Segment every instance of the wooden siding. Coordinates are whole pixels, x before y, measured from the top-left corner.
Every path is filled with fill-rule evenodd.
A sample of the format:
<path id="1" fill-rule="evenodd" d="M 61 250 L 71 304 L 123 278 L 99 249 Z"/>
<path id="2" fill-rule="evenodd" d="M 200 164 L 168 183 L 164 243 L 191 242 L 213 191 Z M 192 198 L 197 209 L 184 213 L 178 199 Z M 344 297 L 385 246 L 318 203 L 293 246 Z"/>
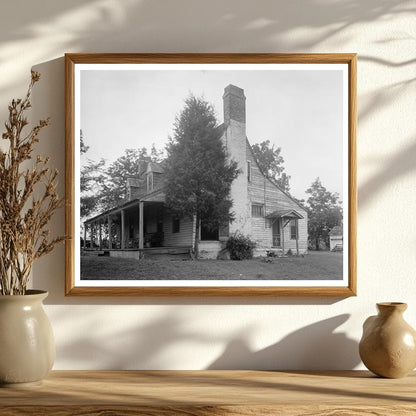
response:
<path id="1" fill-rule="evenodd" d="M 248 197 L 250 204 L 260 204 L 264 206 L 264 212 L 265 216 L 279 209 L 294 209 L 304 217 L 298 220 L 298 237 L 299 250 L 302 254 L 307 251 L 307 212 L 269 180 L 265 178 L 259 168 L 250 148 L 250 144 L 246 141 L 246 153 L 247 161 L 251 161 L 251 180 L 248 184 Z M 257 244 L 258 249 L 265 249 L 272 247 L 272 228 L 265 217 L 251 217 L 251 237 Z M 290 248 L 295 254 L 296 246 L 296 240 L 290 238 L 290 223 L 284 229 L 284 249 L 286 253 Z"/>
<path id="2" fill-rule="evenodd" d="M 173 218 L 169 215 L 165 215 L 163 219 L 164 242 L 164 246 L 192 246 L 193 226 L 193 222 L 191 219 L 185 218 L 180 219 L 180 228 L 178 233 L 172 233 L 172 226 Z"/>

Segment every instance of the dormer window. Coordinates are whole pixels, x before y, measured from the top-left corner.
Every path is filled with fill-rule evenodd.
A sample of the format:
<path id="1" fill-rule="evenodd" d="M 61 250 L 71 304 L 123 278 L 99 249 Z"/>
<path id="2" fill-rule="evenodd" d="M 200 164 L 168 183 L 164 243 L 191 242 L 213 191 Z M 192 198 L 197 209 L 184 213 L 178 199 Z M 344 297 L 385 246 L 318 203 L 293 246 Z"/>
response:
<path id="1" fill-rule="evenodd" d="M 147 191 L 149 192 L 153 191 L 153 172 L 149 172 L 147 176 Z"/>

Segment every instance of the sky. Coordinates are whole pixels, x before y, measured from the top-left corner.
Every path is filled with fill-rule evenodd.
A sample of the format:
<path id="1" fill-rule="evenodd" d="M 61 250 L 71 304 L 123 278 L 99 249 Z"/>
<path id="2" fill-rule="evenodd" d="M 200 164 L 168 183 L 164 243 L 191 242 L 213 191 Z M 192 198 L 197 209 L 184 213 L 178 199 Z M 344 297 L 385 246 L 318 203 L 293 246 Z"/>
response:
<path id="1" fill-rule="evenodd" d="M 103 157 L 110 163 L 122 155 L 127 148 L 150 148 L 154 143 L 157 148 L 164 148 L 169 136 L 173 135 L 174 120 L 184 107 L 184 100 L 191 94 L 202 97 L 214 106 L 219 124 L 223 122 L 222 95 L 226 86 L 232 84 L 244 89 L 246 100 L 246 134 L 251 145 L 266 140 L 281 148 L 286 173 L 290 176 L 290 193 L 300 199 L 309 197 L 305 191 L 318 176 L 329 191 L 343 195 L 343 162 L 343 138 L 347 112 L 343 105 L 343 71 L 338 69 L 323 70 L 306 65 L 287 68 L 281 65 L 271 70 L 248 69 L 243 64 L 237 69 L 223 66 L 218 69 L 199 69 L 193 64 L 196 69 L 171 69 L 133 70 L 110 70 L 80 69 L 80 123 L 85 143 L 90 148 L 81 162 L 86 158 L 97 161 Z"/>

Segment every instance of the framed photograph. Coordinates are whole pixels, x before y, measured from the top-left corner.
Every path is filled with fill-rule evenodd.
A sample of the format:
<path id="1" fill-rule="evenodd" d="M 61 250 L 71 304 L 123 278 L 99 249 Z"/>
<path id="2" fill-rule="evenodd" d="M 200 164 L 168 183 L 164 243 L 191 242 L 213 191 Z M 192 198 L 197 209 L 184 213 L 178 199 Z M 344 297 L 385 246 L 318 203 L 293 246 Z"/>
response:
<path id="1" fill-rule="evenodd" d="M 182 296 L 356 296 L 356 54 L 66 54 L 66 232 L 72 238 L 66 242 L 66 295 Z"/>

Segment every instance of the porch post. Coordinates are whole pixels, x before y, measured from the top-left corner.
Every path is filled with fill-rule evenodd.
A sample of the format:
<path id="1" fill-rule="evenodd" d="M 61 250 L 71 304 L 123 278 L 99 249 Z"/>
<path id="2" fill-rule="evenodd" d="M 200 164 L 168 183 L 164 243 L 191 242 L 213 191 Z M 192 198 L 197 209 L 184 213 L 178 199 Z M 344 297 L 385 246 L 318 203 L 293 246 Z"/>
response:
<path id="1" fill-rule="evenodd" d="M 124 249 L 125 247 L 125 212 L 122 208 L 121 213 L 121 249 Z"/>
<path id="2" fill-rule="evenodd" d="M 281 238 L 282 236 L 282 247 L 283 255 L 285 255 L 284 238 L 284 230 L 285 226 L 284 222 L 284 218 L 282 217 L 281 223 L 282 229 Z"/>
<path id="3" fill-rule="evenodd" d="M 141 200 L 139 203 L 139 249 L 143 249 L 144 245 L 143 218 L 143 212 L 144 204 Z"/>
<path id="4" fill-rule="evenodd" d="M 108 226 L 108 233 L 109 249 L 112 249 L 112 237 L 111 230 L 112 222 L 110 214 L 107 218 Z"/>
<path id="5" fill-rule="evenodd" d="M 298 230 L 298 219 L 295 220 L 296 230 L 296 250 L 297 256 L 299 256 L 299 252 L 298 235 L 299 235 Z"/>
<path id="6" fill-rule="evenodd" d="M 102 250 L 102 224 L 101 219 L 98 224 L 99 228 L 99 249 Z"/>
<path id="7" fill-rule="evenodd" d="M 83 248 L 86 249 L 86 235 L 87 233 L 86 228 L 87 230 L 87 225 L 88 224 L 84 223 L 84 235 L 83 244 Z"/>
<path id="8" fill-rule="evenodd" d="M 193 215 L 192 230 L 192 245 L 191 243 L 192 249 L 192 253 L 196 252 L 195 251 L 195 246 L 196 228 L 196 215 Z"/>
<path id="9" fill-rule="evenodd" d="M 90 248 L 93 249 L 94 247 L 94 223 L 91 223 L 90 228 Z"/>

